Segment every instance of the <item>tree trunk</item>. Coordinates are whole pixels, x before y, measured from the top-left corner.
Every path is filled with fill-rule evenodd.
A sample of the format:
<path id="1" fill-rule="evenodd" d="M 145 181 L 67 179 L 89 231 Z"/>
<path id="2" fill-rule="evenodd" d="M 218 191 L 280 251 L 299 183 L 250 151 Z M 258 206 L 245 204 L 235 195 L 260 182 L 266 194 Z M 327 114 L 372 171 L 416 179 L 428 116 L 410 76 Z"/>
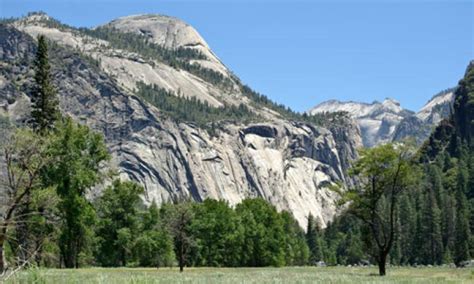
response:
<path id="1" fill-rule="evenodd" d="M 41 242 L 37 241 L 36 240 L 35 249 L 36 253 L 35 258 L 36 265 L 39 266 L 41 265 L 42 257 L 42 253 L 43 251 Z"/>
<path id="2" fill-rule="evenodd" d="M 77 251 L 78 251 L 77 248 L 73 251 L 75 251 L 74 264 L 74 268 L 78 269 L 79 267 L 79 255 Z"/>
<path id="3" fill-rule="evenodd" d="M 0 274 L 4 272 L 4 271 L 7 267 L 7 265 L 4 254 L 4 241 L 3 237 L 0 237 Z"/>
<path id="4" fill-rule="evenodd" d="M 381 251 L 378 264 L 379 268 L 379 275 L 381 276 L 385 276 L 386 274 L 386 262 L 387 254 L 386 254 L 382 252 Z"/>
<path id="5" fill-rule="evenodd" d="M 121 253 L 122 262 L 122 266 L 125 267 L 126 267 L 126 253 L 125 249 L 122 249 L 122 255 Z"/>
<path id="6" fill-rule="evenodd" d="M 75 267 L 74 262 L 74 257 L 71 255 L 65 255 L 64 258 L 64 264 L 65 268 L 73 268 Z"/>
<path id="7" fill-rule="evenodd" d="M 63 257 L 64 267 L 67 268 L 75 268 L 75 255 L 70 248 L 71 247 L 70 244 L 67 244 L 63 246 L 61 250 L 61 253 Z"/>
<path id="8" fill-rule="evenodd" d="M 26 262 L 30 257 L 33 251 L 34 251 L 31 242 L 30 237 L 30 229 L 28 224 L 28 219 L 31 214 L 30 206 L 30 192 L 24 196 L 25 204 L 17 206 L 17 215 L 18 215 L 16 224 L 14 224 L 15 228 L 16 240 L 14 245 L 17 246 L 16 252 L 17 266 L 21 265 L 21 264 Z"/>
<path id="9" fill-rule="evenodd" d="M 184 268 L 184 246 L 182 242 L 180 246 L 179 260 L 180 272 L 183 272 Z"/>

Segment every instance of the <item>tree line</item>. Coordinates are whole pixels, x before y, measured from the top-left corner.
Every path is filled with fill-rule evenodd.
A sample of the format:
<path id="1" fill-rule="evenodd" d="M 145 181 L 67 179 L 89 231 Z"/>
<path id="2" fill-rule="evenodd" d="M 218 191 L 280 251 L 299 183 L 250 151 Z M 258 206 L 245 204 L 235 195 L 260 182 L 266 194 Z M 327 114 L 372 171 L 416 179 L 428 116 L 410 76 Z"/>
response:
<path id="1" fill-rule="evenodd" d="M 317 220 L 310 217 L 307 230 L 310 253 L 310 262 L 324 261 L 331 265 L 341 264 L 345 265 L 371 262 L 379 265 L 380 274 L 384 276 L 386 262 L 395 265 L 430 265 L 453 264 L 464 267 L 474 256 L 474 81 L 474 65 L 471 63 L 455 91 L 455 101 L 452 115 L 440 124 L 420 149 L 407 151 L 408 144 L 388 144 L 369 149 L 362 150 L 360 158 L 352 167 L 351 174 L 358 180 L 357 185 L 345 190 L 336 189 L 341 196 L 340 203 L 348 207 L 324 230 L 319 229 Z"/>
<path id="2" fill-rule="evenodd" d="M 6 167 L 8 175 L 15 178 L 8 183 L 7 201 L 8 209 L 2 217 L 1 237 L 2 270 L 9 266 L 36 265 L 46 267 L 78 268 L 85 266 L 128 266 L 157 267 L 179 265 L 181 270 L 186 266 L 265 266 L 302 265 L 306 263 L 308 255 L 304 232 L 289 212 L 277 212 L 275 207 L 261 199 L 248 199 L 232 208 L 226 201 L 206 200 L 202 203 L 181 202 L 176 204 L 164 204 L 160 208 L 153 202 L 148 208 L 142 201 L 144 189 L 135 183 L 116 180 L 102 192 L 101 196 L 93 200 L 87 198 L 90 188 L 100 182 L 105 173 L 101 173 L 100 166 L 108 157 L 102 137 L 88 129 L 66 118 L 55 123 L 52 130 L 46 134 L 27 129 L 16 130 L 10 137 L 5 149 Z"/>
<path id="3" fill-rule="evenodd" d="M 314 240 L 308 242 L 311 254 L 310 262 L 324 261 L 329 265 L 348 265 L 372 263 L 389 263 L 393 265 L 437 265 L 453 263 L 460 266 L 472 256 L 474 247 L 472 232 L 473 221 L 472 200 L 468 197 L 473 191 L 472 177 L 468 178 L 469 166 L 460 160 L 439 158 L 436 163 L 422 166 L 411 165 L 407 168 L 411 173 L 403 175 L 404 180 L 411 182 L 406 189 L 399 193 L 394 201 L 387 198 L 392 196 L 390 190 L 381 186 L 379 193 L 371 187 L 346 191 L 342 194 L 351 202 L 349 207 L 323 230 L 320 229 L 316 220 L 310 218 L 307 230 Z M 389 181 L 379 176 L 377 183 Z M 384 252 L 386 259 L 379 259 L 380 252 Z M 390 208 L 393 208 L 393 215 L 390 215 Z M 361 157 L 377 158 L 370 155 Z M 380 146 L 370 151 L 380 150 Z M 372 171 L 378 169 L 366 167 Z M 375 161 L 370 165 L 378 165 Z M 392 174 L 388 178 L 395 178 Z M 378 247 L 384 245 L 383 250 Z"/>
<path id="4" fill-rule="evenodd" d="M 222 121 L 229 121 L 247 123 L 257 119 L 259 117 L 244 104 L 234 105 L 225 105 L 221 107 L 215 107 L 211 106 L 206 102 L 202 102 L 195 97 L 187 98 L 180 94 L 177 95 L 172 92 L 160 87 L 156 85 L 148 85 L 140 81 L 137 85 L 136 95 L 142 98 L 159 109 L 163 113 L 178 122 L 186 122 L 194 124 L 213 133 Z"/>
<path id="5" fill-rule="evenodd" d="M 114 180 L 97 199 L 88 198 L 92 188 L 104 182 L 105 178 L 113 179 L 113 174 L 103 170 L 110 157 L 102 136 L 61 113 L 58 107 L 57 91 L 52 82 L 47 43 L 44 36 L 39 36 L 36 58 L 34 63 L 35 83 L 31 91 L 32 113 L 28 125 L 17 127 L 7 124 L 2 134 L 5 140 L 2 144 L 2 201 L 0 225 L 0 270 L 5 271 L 9 266 L 20 267 L 35 264 L 40 266 L 76 268 L 89 265 L 110 266 L 170 266 L 177 262 L 182 270 L 184 266 L 196 265 L 215 266 L 275 266 L 305 264 L 308 254 L 304 233 L 290 213 L 277 211 L 275 207 L 261 199 L 248 199 L 232 207 L 225 201 L 207 200 L 200 204 L 185 202 L 162 205 L 159 209 L 154 202 L 148 207 L 143 204 L 141 197 L 145 190 L 136 183 Z"/>
<path id="6" fill-rule="evenodd" d="M 6 168 L 9 176 L 15 177 L 8 185 L 8 209 L 2 220 L 1 246 L 6 262 L 2 262 L 2 270 L 9 263 L 17 266 L 35 264 L 39 266 L 76 268 L 84 266 L 172 266 L 177 262 L 182 270 L 184 266 L 264 266 L 301 265 L 306 263 L 308 255 L 304 232 L 289 212 L 277 212 L 275 207 L 261 199 L 248 199 L 232 208 L 226 201 L 206 200 L 202 203 L 183 202 L 175 204 L 164 204 L 159 208 L 154 202 L 147 208 L 142 202 L 143 188 L 135 183 L 116 180 L 104 190 L 99 198 L 91 200 L 86 197 L 91 187 L 101 181 L 100 163 L 107 160 L 108 156 L 102 138 L 85 127 L 65 118 L 63 122 L 56 122 L 49 134 L 40 134 L 30 129 L 21 129 L 14 132 L 5 148 Z"/>
<path id="7" fill-rule="evenodd" d="M 89 36 L 107 41 L 113 48 L 130 51 L 140 55 L 149 60 L 157 60 L 166 64 L 176 69 L 182 69 L 196 76 L 209 83 L 226 88 L 232 86 L 232 81 L 220 72 L 202 66 L 198 63 L 192 63 L 191 60 L 207 60 L 207 57 L 198 50 L 187 47 L 180 47 L 173 49 L 166 48 L 149 40 L 149 38 L 143 35 L 127 32 L 123 32 L 111 27 L 104 26 L 93 29 L 81 28 L 79 31 Z"/>

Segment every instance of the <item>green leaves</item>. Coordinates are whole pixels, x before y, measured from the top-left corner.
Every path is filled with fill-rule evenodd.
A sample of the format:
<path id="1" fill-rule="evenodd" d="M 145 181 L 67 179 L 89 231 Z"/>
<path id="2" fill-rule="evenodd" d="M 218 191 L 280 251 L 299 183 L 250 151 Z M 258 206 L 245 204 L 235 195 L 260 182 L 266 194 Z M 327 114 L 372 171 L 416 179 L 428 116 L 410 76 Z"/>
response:
<path id="1" fill-rule="evenodd" d="M 100 236 L 97 257 L 100 263 L 105 266 L 111 266 L 126 265 L 132 256 L 131 252 L 136 238 L 139 234 L 141 213 L 139 209 L 142 204 L 140 196 L 144 193 L 144 189 L 139 185 L 133 182 L 127 181 L 123 182 L 119 180 L 115 180 L 112 184 L 104 190 L 103 195 L 97 200 L 97 214 L 100 220 L 97 227 L 97 235 Z"/>
<path id="2" fill-rule="evenodd" d="M 173 241 L 171 235 L 167 231 L 162 229 L 157 228 L 153 230 L 147 230 L 140 234 L 136 240 L 133 248 L 135 257 L 138 261 L 138 265 L 142 267 L 148 267 L 153 266 L 157 267 L 168 266 L 173 266 L 175 259 L 175 255 L 173 249 Z"/>
<path id="3" fill-rule="evenodd" d="M 285 264 L 284 255 L 285 233 L 283 230 L 283 221 L 276 208 L 260 198 L 254 199 L 247 199 L 236 206 L 236 211 L 239 216 L 244 227 L 244 245 L 243 249 L 244 253 L 242 261 L 244 266 L 281 266 Z"/>
<path id="4" fill-rule="evenodd" d="M 51 142 L 49 149 L 49 154 L 55 158 L 55 163 L 45 172 L 45 176 L 48 182 L 56 186 L 60 195 L 65 196 L 69 194 L 73 191 L 80 195 L 84 194 L 86 190 L 93 186 L 101 179 L 100 171 L 101 164 L 109 159 L 108 151 L 104 142 L 102 134 L 91 131 L 88 127 L 76 123 L 69 117 L 58 123 L 54 134 L 50 136 Z"/>
<path id="5" fill-rule="evenodd" d="M 371 233 L 372 238 L 367 240 L 367 245 L 375 251 L 374 257 L 379 264 L 379 271 L 380 275 L 385 275 L 385 266 L 386 258 L 389 253 L 395 241 L 398 204 L 398 200 L 400 195 L 414 184 L 416 169 L 411 163 L 411 158 L 413 154 L 406 145 L 396 144 L 385 144 L 373 148 L 361 150 L 360 158 L 354 163 L 351 174 L 357 178 L 358 183 L 354 188 L 349 188 L 346 192 L 342 192 L 342 200 L 349 203 L 349 212 L 362 220 Z"/>
<path id="6" fill-rule="evenodd" d="M 195 263 L 204 266 L 234 266 L 238 261 L 239 255 L 237 251 L 236 242 L 238 243 L 239 233 L 236 229 L 239 224 L 235 211 L 231 209 L 226 201 L 220 201 L 207 199 L 201 204 L 195 206 L 195 217 L 192 226 L 192 230 L 200 251 Z"/>
<path id="7" fill-rule="evenodd" d="M 84 259 L 88 259 L 92 253 L 90 247 L 93 241 L 93 233 L 92 226 L 95 222 L 95 210 L 85 196 L 90 188 L 98 183 L 101 179 L 100 169 L 103 162 L 107 161 L 109 155 L 101 134 L 95 133 L 87 127 L 74 122 L 69 117 L 57 123 L 55 129 L 48 137 L 50 143 L 47 151 L 50 156 L 54 158 L 54 162 L 44 170 L 43 175 L 44 185 L 55 187 L 60 198 L 58 206 L 61 219 L 61 232 L 59 245 L 66 267 L 79 267 L 79 255 Z"/>

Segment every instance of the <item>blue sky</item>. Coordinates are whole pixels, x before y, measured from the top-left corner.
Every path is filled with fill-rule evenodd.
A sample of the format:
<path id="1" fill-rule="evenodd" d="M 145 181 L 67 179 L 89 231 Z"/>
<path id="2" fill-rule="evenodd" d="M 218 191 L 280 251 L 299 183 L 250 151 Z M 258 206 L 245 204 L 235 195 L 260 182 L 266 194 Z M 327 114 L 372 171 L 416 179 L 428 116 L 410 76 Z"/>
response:
<path id="1" fill-rule="evenodd" d="M 474 1 L 410 1 L 406 0 L 366 1 L 243 0 L 169 0 L 165 1 L 153 0 L 61 0 L 0 0 L 0 17 L 22 16 L 28 12 L 42 10 L 65 23 L 76 26 L 96 26 L 121 16 L 140 13 L 159 13 L 181 18 L 196 28 L 226 65 L 246 83 L 256 90 L 298 111 L 303 111 L 327 99 L 351 100 L 369 102 L 389 97 L 397 99 L 406 108 L 417 110 L 433 95 L 439 91 L 456 85 L 462 76 L 469 61 L 474 58 Z"/>

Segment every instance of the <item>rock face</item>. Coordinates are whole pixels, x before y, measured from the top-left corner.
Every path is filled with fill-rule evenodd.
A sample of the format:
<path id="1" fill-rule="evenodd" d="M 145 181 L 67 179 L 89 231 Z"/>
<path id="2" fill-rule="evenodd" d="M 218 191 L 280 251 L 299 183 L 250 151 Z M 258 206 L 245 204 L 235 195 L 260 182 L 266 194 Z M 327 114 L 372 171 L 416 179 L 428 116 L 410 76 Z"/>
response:
<path id="1" fill-rule="evenodd" d="M 315 107 L 309 111 L 310 114 L 314 114 L 324 112 L 331 112 L 342 111 L 347 112 L 356 119 L 361 130 L 364 146 L 371 147 L 380 143 L 391 141 L 397 126 L 403 119 L 412 115 L 413 113 L 402 108 L 398 102 L 392 99 L 387 99 L 382 102 L 374 102 L 371 104 L 352 102 L 340 102 L 335 100 L 324 102 Z"/>
<path id="2" fill-rule="evenodd" d="M 51 54 L 54 80 L 58 89 L 61 110 L 77 120 L 103 133 L 112 155 L 111 167 L 115 168 L 123 178 L 137 181 L 147 189 L 143 200 L 162 202 L 187 199 L 201 201 L 206 198 L 225 199 L 232 205 L 248 197 L 263 197 L 279 209 L 291 211 L 302 226 L 306 226 L 306 219 L 309 212 L 318 218 L 323 226 L 337 213 L 334 204 L 336 196 L 328 187 L 336 182 L 351 183 L 346 173 L 350 163 L 357 156 L 356 149 L 362 146 L 359 130 L 354 121 L 348 117 L 337 123 L 328 122 L 324 127 L 286 119 L 278 113 L 265 107 L 258 107 L 240 91 L 239 83 L 211 52 L 207 45 L 194 29 L 178 20 L 162 16 L 135 16 L 122 18 L 110 23 L 115 29 L 136 33 L 141 33 L 168 48 L 187 46 L 200 49 L 208 57 L 204 65 L 227 74 L 232 85 L 223 87 L 204 80 L 185 70 L 169 66 L 163 62 L 142 57 L 132 52 L 111 48 L 109 43 L 101 39 L 92 38 L 78 30 L 49 23 L 50 17 L 36 14 L 7 24 L 0 24 L 0 116 L 9 116 L 12 121 L 22 122 L 29 114 L 29 93 L 32 75 L 30 67 L 34 56 L 36 35 L 42 33 L 57 44 Z M 189 122 L 177 122 L 134 94 L 135 83 L 145 81 L 167 89 L 179 89 L 183 97 L 195 97 L 216 107 L 226 104 L 242 103 L 258 114 L 259 120 L 249 124 L 237 121 L 222 121 L 213 135 Z"/>
<path id="3" fill-rule="evenodd" d="M 308 111 L 311 114 L 342 111 L 347 112 L 356 120 L 361 130 L 364 147 L 371 147 L 383 143 L 393 141 L 399 141 L 408 138 L 413 138 L 420 144 L 428 138 L 433 128 L 443 119 L 448 117 L 454 100 L 453 91 L 451 88 L 436 95 L 416 113 L 402 108 L 398 102 L 392 99 L 387 99 L 382 102 L 375 102 L 370 104 L 355 102 L 342 102 L 334 100 L 324 102 L 320 104 Z"/>
<path id="4" fill-rule="evenodd" d="M 416 117 L 425 122 L 435 125 L 439 123 L 443 119 L 449 116 L 451 112 L 454 100 L 454 95 L 455 89 L 448 89 L 448 90 L 441 92 L 428 101 L 428 103 L 426 104 L 417 112 Z"/>
<path id="5" fill-rule="evenodd" d="M 196 60 L 196 62 L 203 66 L 214 70 L 220 72 L 224 75 L 229 75 L 229 71 L 226 68 L 212 51 L 208 45 L 196 30 L 191 26 L 177 18 L 161 15 L 134 15 L 120 18 L 119 18 L 103 26 L 111 27 L 120 31 L 124 32 L 141 34 L 145 36 L 155 43 L 168 49 L 189 48 L 200 51 L 206 58 L 205 60 Z"/>

